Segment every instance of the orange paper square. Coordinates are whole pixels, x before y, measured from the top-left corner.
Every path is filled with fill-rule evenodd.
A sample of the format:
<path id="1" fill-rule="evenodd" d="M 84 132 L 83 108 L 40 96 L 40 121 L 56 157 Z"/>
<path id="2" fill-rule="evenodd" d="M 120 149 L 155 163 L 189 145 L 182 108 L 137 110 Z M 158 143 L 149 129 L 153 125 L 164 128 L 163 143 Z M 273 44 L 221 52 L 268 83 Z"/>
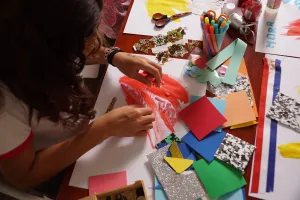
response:
<path id="1" fill-rule="evenodd" d="M 223 125 L 224 128 L 227 127 L 252 121 L 256 121 L 256 118 L 247 95 L 245 91 L 241 91 L 239 92 L 231 93 L 226 96 L 226 105 L 224 117 L 228 120 Z"/>

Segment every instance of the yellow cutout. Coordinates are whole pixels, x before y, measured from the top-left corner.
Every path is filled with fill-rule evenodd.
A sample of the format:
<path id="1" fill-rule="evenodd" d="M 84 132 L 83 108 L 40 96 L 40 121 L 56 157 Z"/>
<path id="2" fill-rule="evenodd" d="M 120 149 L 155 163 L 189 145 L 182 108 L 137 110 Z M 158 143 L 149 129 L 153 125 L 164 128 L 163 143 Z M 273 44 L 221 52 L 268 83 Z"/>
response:
<path id="1" fill-rule="evenodd" d="M 250 126 L 258 124 L 258 122 L 256 121 L 253 121 L 249 122 L 236 125 L 230 127 L 230 129 L 236 129 Z"/>
<path id="2" fill-rule="evenodd" d="M 282 157 L 287 158 L 293 158 L 300 159 L 300 143 L 288 143 L 290 144 L 286 144 L 278 146 L 278 148 Z"/>
<path id="3" fill-rule="evenodd" d="M 170 147 L 170 150 L 169 148 L 172 157 L 175 158 L 184 158 L 176 142 L 173 142 Z"/>
<path id="4" fill-rule="evenodd" d="M 175 172 L 179 173 L 179 174 L 183 172 L 187 169 L 193 164 L 193 160 L 177 158 L 173 158 L 167 157 L 165 156 L 164 158 L 167 163 L 173 168 Z"/>
<path id="5" fill-rule="evenodd" d="M 149 0 L 146 2 L 146 6 L 148 13 L 149 18 L 152 18 L 153 14 L 157 13 L 161 13 L 168 16 L 169 17 L 172 15 L 176 14 L 175 10 L 182 12 L 187 12 L 189 11 L 187 5 L 188 7 L 189 3 L 187 0 Z M 180 21 L 178 18 L 177 20 L 173 20 L 179 22 Z"/>
<path id="6" fill-rule="evenodd" d="M 300 93 L 300 86 L 296 86 L 298 93 L 299 95 Z"/>

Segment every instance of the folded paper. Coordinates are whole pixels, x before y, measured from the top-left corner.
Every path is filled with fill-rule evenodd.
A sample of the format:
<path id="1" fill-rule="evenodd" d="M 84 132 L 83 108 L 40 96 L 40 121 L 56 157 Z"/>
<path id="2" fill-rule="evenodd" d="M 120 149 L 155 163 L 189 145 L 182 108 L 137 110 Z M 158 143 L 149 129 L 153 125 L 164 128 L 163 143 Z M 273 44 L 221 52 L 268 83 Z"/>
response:
<path id="1" fill-rule="evenodd" d="M 256 148 L 256 147 L 243 140 L 228 133 L 227 133 L 215 154 L 215 157 L 230 165 L 231 165 L 236 168 L 242 172 L 244 172 L 253 153 Z"/>
<path id="2" fill-rule="evenodd" d="M 217 68 L 222 64 L 228 59 L 231 57 L 231 60 L 228 66 L 228 68 L 222 82 L 232 85 L 235 84 L 239 69 L 245 52 L 247 47 L 247 44 L 241 40 L 237 39 L 220 52 L 213 58 L 206 63 L 206 64 L 211 70 L 215 70 Z"/>
<path id="3" fill-rule="evenodd" d="M 267 118 L 268 117 L 279 122 L 288 126 L 294 130 L 298 132 L 300 132 L 300 102 L 284 94 L 279 92 L 276 97 L 270 109 L 267 114 Z"/>
<path id="4" fill-rule="evenodd" d="M 198 140 L 202 139 L 215 129 L 226 122 L 226 120 L 223 116 L 208 99 L 208 98 L 204 96 L 192 104 L 191 104 L 184 109 L 180 112 L 179 111 L 179 115 L 181 118 L 192 132 L 194 133 Z"/>
<path id="5" fill-rule="evenodd" d="M 209 162 L 211 162 L 214 158 L 214 156 L 224 138 L 226 134 L 226 133 L 222 131 L 221 133 L 215 132 L 214 132 L 210 134 L 202 140 L 200 141 L 190 132 L 185 135 L 182 139 L 182 141 L 183 141 L 187 144 L 199 154 Z"/>
<path id="6" fill-rule="evenodd" d="M 201 183 L 197 177 L 196 173 L 194 171 L 190 171 L 190 173 L 186 175 L 184 174 L 178 174 L 163 160 L 170 146 L 170 144 L 148 155 L 147 157 L 154 171 L 166 194 L 169 199 L 176 200 L 196 199 L 201 198 L 206 195 L 206 193 Z"/>
<path id="7" fill-rule="evenodd" d="M 243 176 L 240 171 L 218 160 L 214 160 L 210 163 L 209 163 L 203 159 L 202 159 L 198 161 L 193 163 L 196 172 L 204 186 L 208 194 L 211 199 L 214 199 L 228 193 L 240 188 L 247 184 Z"/>
<path id="8" fill-rule="evenodd" d="M 166 157 L 165 155 L 164 159 L 174 170 L 176 172 L 179 174 L 183 172 L 191 166 L 193 162 L 193 160 L 184 159 L 180 158 L 174 158 Z"/>
<path id="9" fill-rule="evenodd" d="M 253 121 L 257 120 L 256 119 L 255 115 L 248 99 L 247 95 L 245 91 L 239 91 L 241 92 L 237 92 L 229 94 L 225 97 L 226 101 L 226 106 L 224 115 L 227 120 L 227 122 L 222 126 L 225 127 L 225 128 L 231 126 L 245 123 Z"/>

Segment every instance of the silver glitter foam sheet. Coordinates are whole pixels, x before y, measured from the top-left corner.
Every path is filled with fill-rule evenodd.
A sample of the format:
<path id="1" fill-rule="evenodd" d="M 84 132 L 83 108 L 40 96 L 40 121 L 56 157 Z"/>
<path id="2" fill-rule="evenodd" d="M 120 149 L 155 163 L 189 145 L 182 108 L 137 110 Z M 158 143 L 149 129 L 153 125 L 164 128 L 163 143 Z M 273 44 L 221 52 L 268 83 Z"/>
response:
<path id="1" fill-rule="evenodd" d="M 224 96 L 231 93 L 238 92 L 244 90 L 246 91 L 248 98 L 250 102 L 251 106 L 253 106 L 253 99 L 251 94 L 250 85 L 249 81 L 247 76 L 239 75 L 237 77 L 236 83 L 233 85 L 229 85 L 225 83 L 221 83 L 218 87 L 214 87 L 213 85 L 209 84 L 208 83 L 207 90 L 213 93 L 214 95 L 219 96 Z M 219 75 L 221 76 L 220 72 Z"/>
<path id="2" fill-rule="evenodd" d="M 196 199 L 201 198 L 206 195 L 206 193 L 195 172 L 193 171 L 189 174 L 176 174 L 163 159 L 166 155 L 170 145 L 164 147 L 147 156 L 150 163 L 155 172 L 155 173 L 161 184 L 168 198 L 172 200 L 192 200 Z"/>
<path id="3" fill-rule="evenodd" d="M 256 147 L 243 140 L 228 133 L 227 133 L 220 146 L 214 156 L 220 160 L 224 161 L 225 163 L 229 164 L 238 169 L 242 172 L 244 172 L 253 153 L 256 148 Z"/>
<path id="4" fill-rule="evenodd" d="M 288 126 L 296 131 L 300 133 L 300 102 L 284 94 L 279 92 L 276 97 L 270 109 L 267 114 L 267 118 L 268 117 L 279 122 Z"/>

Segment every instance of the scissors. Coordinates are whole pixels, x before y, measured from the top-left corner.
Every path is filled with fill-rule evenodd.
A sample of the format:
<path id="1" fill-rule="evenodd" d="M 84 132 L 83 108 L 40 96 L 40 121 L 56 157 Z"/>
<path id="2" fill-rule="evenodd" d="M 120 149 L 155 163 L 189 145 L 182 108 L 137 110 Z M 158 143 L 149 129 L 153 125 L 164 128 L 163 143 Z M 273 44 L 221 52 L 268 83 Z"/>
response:
<path id="1" fill-rule="evenodd" d="M 173 15 L 170 17 L 168 17 L 168 16 L 161 13 L 155 13 L 152 17 L 152 18 L 155 22 L 155 26 L 158 28 L 162 28 L 168 23 L 173 20 L 186 16 L 192 14 L 192 12 L 184 12 L 186 13 L 181 13 Z"/>

